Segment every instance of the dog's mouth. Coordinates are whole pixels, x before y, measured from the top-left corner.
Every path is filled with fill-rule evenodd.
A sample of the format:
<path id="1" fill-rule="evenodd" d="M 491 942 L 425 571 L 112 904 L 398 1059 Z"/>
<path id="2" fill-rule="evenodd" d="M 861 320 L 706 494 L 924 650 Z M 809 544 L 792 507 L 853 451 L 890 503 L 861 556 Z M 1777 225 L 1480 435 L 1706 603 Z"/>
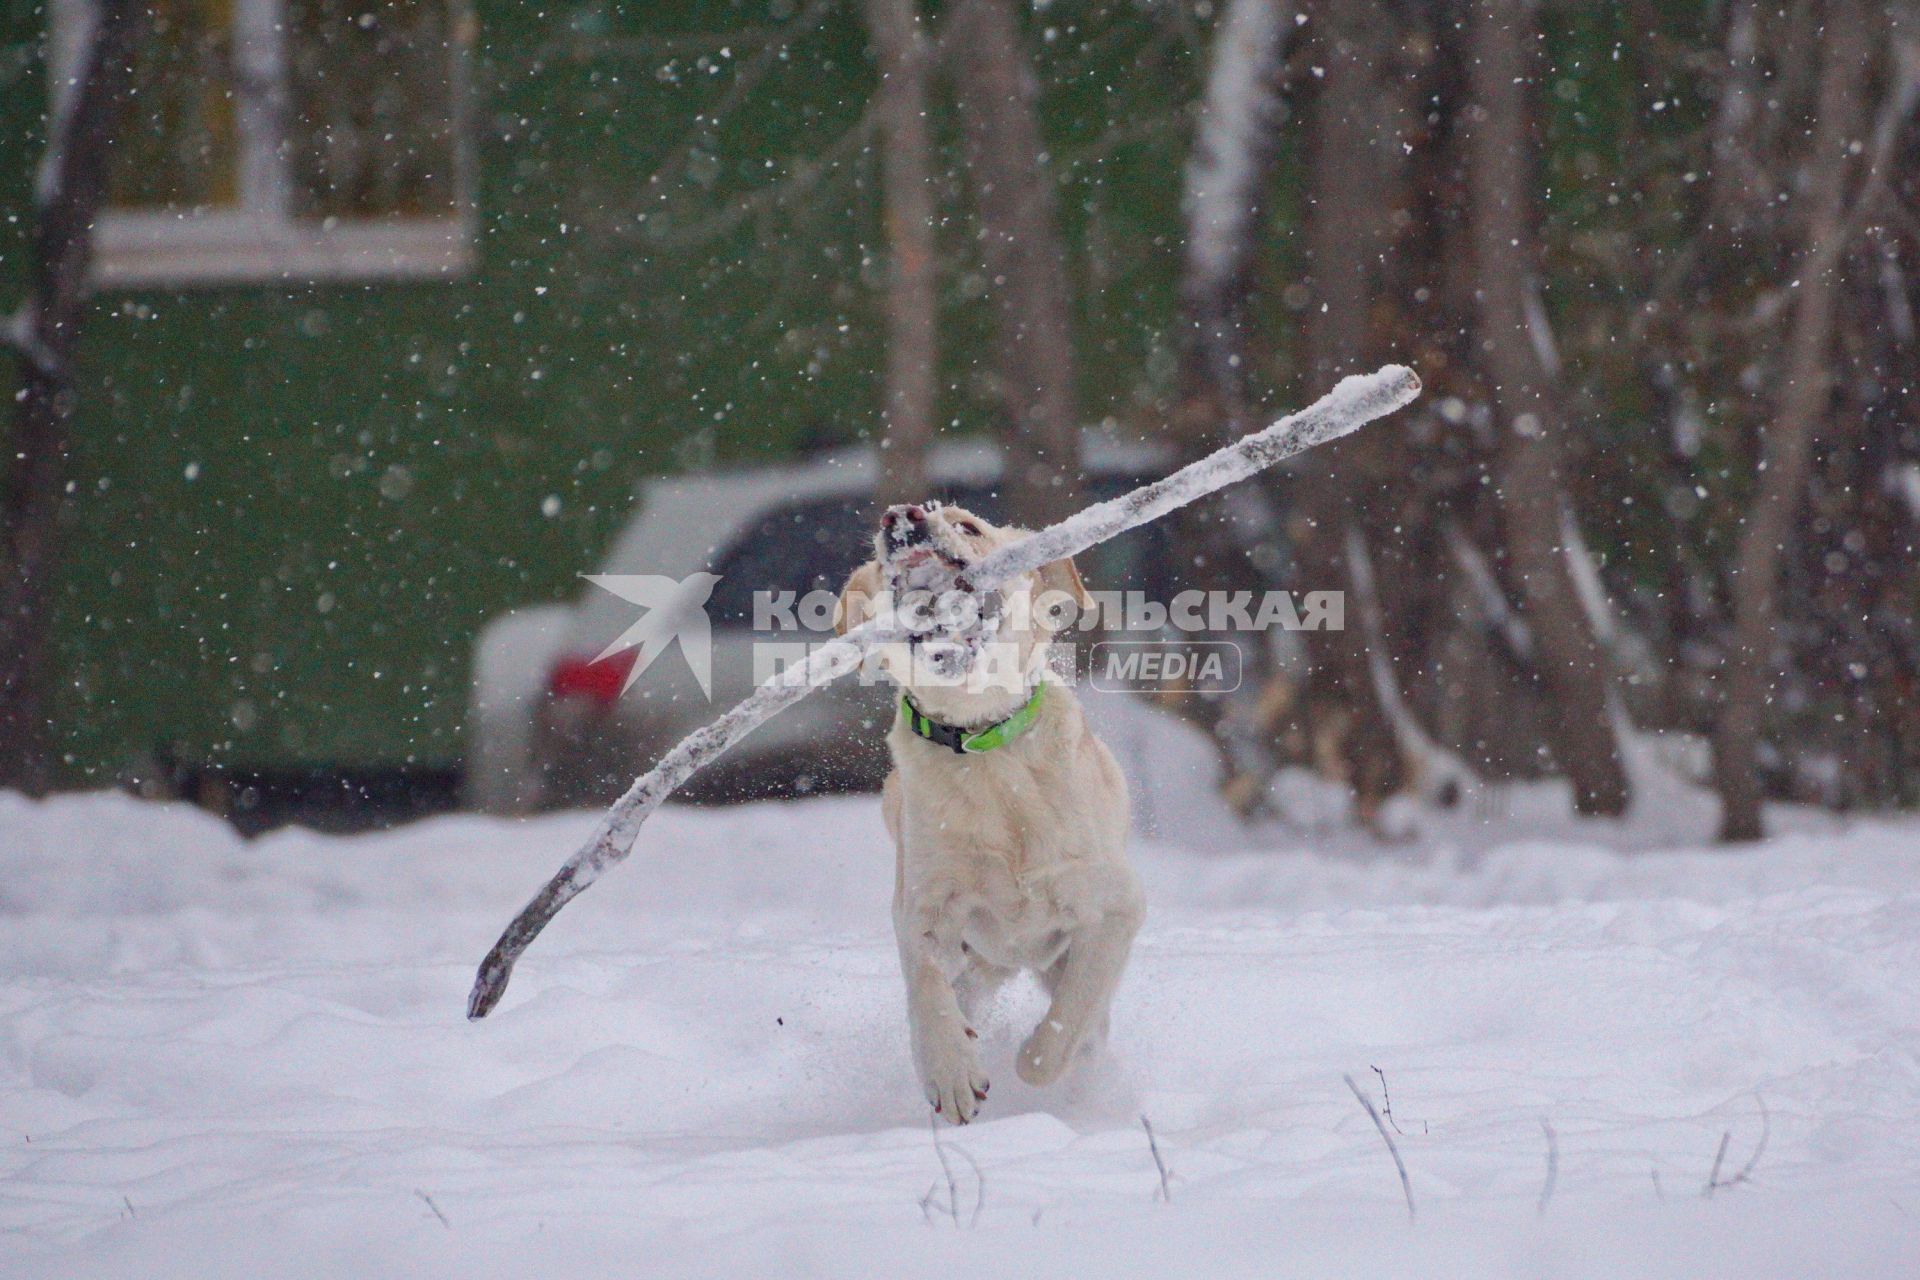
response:
<path id="1" fill-rule="evenodd" d="M 891 574 L 903 590 L 926 590 L 969 589 L 962 576 L 970 564 L 962 558 L 931 544 L 919 544 L 894 553 L 887 562 Z"/>
<path id="2" fill-rule="evenodd" d="M 966 576 L 973 563 L 939 515 L 939 503 L 895 505 L 883 515 L 875 540 L 876 556 L 905 632 L 904 641 L 917 673 L 943 680 L 965 678 L 1001 630 L 1005 601 L 1000 591 L 977 593 Z"/>
<path id="3" fill-rule="evenodd" d="M 918 670 L 939 680 L 960 680 L 970 671 L 998 629 L 1003 602 L 999 591 L 976 597 L 964 575 L 972 562 L 927 539 L 904 547 L 893 547 L 883 561 L 885 574 L 907 630 L 905 645 Z"/>

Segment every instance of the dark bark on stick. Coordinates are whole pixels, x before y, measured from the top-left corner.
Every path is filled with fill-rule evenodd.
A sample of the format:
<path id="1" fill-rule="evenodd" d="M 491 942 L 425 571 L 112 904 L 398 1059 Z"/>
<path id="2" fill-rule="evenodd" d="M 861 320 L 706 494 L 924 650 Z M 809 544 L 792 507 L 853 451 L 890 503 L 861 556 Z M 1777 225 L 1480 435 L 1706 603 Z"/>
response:
<path id="1" fill-rule="evenodd" d="M 1008 418 L 1005 431 L 1007 504 L 1015 521 L 1037 528 L 1078 507 L 1079 433 L 1074 388 L 1071 301 L 1064 251 L 1058 228 L 1057 201 L 1037 116 L 1037 88 L 1011 0 L 960 0 L 947 24 L 946 37 L 980 222 L 982 256 L 999 315 L 999 367 Z"/>
<path id="2" fill-rule="evenodd" d="M 1496 451 L 1502 528 L 1527 621 L 1535 638 L 1539 671 L 1554 711 L 1550 721 L 1555 758 L 1573 785 L 1576 811 L 1591 815 L 1622 815 L 1629 802 L 1628 785 L 1608 703 L 1606 658 L 1581 607 L 1562 543 L 1561 413 L 1554 401 L 1553 378 L 1536 347 L 1528 314 L 1528 294 L 1536 285 L 1537 257 L 1534 87 L 1538 81 L 1536 15 L 1530 0 L 1481 0 L 1469 7 L 1470 96 L 1466 156 L 1471 194 L 1469 235 L 1474 257 L 1478 357 L 1494 389 L 1499 424 Z"/>
<path id="3" fill-rule="evenodd" d="M 927 496 L 926 455 L 934 430 L 937 396 L 937 264 L 932 146 L 927 115 L 929 52 L 916 0 L 867 0 L 866 13 L 882 81 L 878 96 L 881 131 L 881 161 L 885 224 L 890 258 L 885 305 L 888 335 L 884 423 L 875 498 L 882 505 L 921 500 Z"/>
<path id="4" fill-rule="evenodd" d="M 1836 0 L 1828 7 L 1818 104 L 1803 187 L 1811 207 L 1800 260 L 1783 376 L 1774 417 L 1762 433 L 1760 473 L 1737 548 L 1731 583 L 1733 635 L 1720 680 L 1720 710 L 1714 737 L 1714 774 L 1722 805 L 1721 839 L 1729 841 L 1755 840 L 1764 833 L 1758 755 L 1775 666 L 1779 584 L 1784 550 L 1805 495 L 1815 439 L 1830 398 L 1833 337 L 1849 222 L 1845 193 L 1850 143 L 1863 139 L 1864 82 L 1873 56 L 1872 22 L 1863 0 Z"/>
<path id="5" fill-rule="evenodd" d="M 0 457 L 0 716 L 0 785 L 38 794 L 50 785 L 53 769 L 45 715 L 51 594 L 76 399 L 74 368 L 92 261 L 92 229 L 106 198 L 111 144 L 131 88 L 132 57 L 146 24 L 146 9 L 132 0 L 101 0 L 94 32 L 61 108 L 51 123 L 31 243 L 30 289 L 15 327 L 21 377 L 12 432 Z"/>

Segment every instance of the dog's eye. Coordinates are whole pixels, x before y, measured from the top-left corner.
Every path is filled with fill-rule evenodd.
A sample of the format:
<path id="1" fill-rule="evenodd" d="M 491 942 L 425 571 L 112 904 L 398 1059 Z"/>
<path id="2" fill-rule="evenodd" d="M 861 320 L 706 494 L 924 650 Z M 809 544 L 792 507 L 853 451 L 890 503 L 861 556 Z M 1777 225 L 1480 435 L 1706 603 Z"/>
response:
<path id="1" fill-rule="evenodd" d="M 961 520 L 955 522 L 954 527 L 960 532 L 969 536 L 978 536 L 982 533 L 980 527 L 971 521 Z"/>

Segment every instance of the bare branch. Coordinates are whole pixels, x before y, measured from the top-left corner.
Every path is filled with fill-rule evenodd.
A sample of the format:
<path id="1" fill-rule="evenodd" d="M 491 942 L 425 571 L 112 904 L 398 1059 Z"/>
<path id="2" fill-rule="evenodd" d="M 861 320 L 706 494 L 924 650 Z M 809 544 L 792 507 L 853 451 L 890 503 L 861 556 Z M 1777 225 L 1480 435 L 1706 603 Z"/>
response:
<path id="1" fill-rule="evenodd" d="M 965 1147 L 955 1146 L 954 1150 L 970 1165 L 976 1180 L 976 1192 L 973 1209 L 967 1225 L 971 1228 L 977 1225 L 984 1207 L 985 1185 L 984 1174 L 978 1162 Z"/>
<path id="2" fill-rule="evenodd" d="M 938 1190 L 939 1182 L 937 1178 L 930 1186 L 919 1202 L 919 1206 L 927 1223 L 931 1226 L 933 1219 L 932 1215 L 934 1200 Z"/>
<path id="3" fill-rule="evenodd" d="M 1483 620 L 1502 641 L 1510 657 L 1523 665 L 1531 664 L 1533 652 L 1533 637 L 1529 627 L 1510 602 L 1486 558 L 1455 519 L 1449 516 L 1442 520 L 1442 534 L 1473 596 Z"/>
<path id="4" fill-rule="evenodd" d="M 1731 1139 L 1731 1130 L 1724 1131 L 1718 1146 L 1706 1185 L 1702 1196 L 1709 1199 L 1719 1184 L 1719 1173 Z"/>
<path id="5" fill-rule="evenodd" d="M 930 1114 L 929 1123 L 933 1146 L 940 1164 L 947 1192 L 947 1204 L 945 1210 L 957 1229 L 963 1225 L 958 1212 L 958 1182 L 945 1145 L 942 1141 L 938 1121 Z M 976 1182 L 976 1191 L 972 1213 L 965 1225 L 969 1228 L 977 1225 L 984 1208 L 985 1186 L 984 1174 L 977 1160 L 962 1147 L 952 1148 L 971 1166 Z M 931 1223 L 933 1210 L 937 1205 L 937 1197 L 940 1183 L 937 1179 L 919 1203 L 924 1214 Z"/>
<path id="6" fill-rule="evenodd" d="M 1151 1153 L 1159 1175 L 1159 1197 L 1169 1204 L 1171 1200 L 1169 1171 L 1163 1159 L 1149 1119 L 1142 1113 L 1140 1119 L 1148 1140 Z"/>
<path id="7" fill-rule="evenodd" d="M 1750 1182 L 1752 1174 L 1766 1149 L 1770 1138 L 1770 1113 L 1762 1096 L 1756 1094 L 1762 1121 L 1762 1132 L 1750 1156 L 1741 1169 L 1727 1179 L 1720 1179 L 1720 1173 L 1731 1139 L 1731 1129 L 1725 1131 L 1720 1141 L 1708 1180 L 1703 1190 L 1703 1198 L 1711 1198 L 1716 1190 Z"/>
<path id="8" fill-rule="evenodd" d="M 1868 223 L 1890 189 L 1888 179 L 1891 162 L 1905 122 L 1920 102 L 1920 41 L 1904 40 L 1896 46 L 1892 79 L 1875 122 L 1866 173 L 1846 219 L 1838 252 L 1843 252 Z"/>
<path id="9" fill-rule="evenodd" d="M 1383 1070 L 1376 1066 L 1370 1065 L 1370 1069 L 1375 1073 L 1381 1083 L 1383 1096 L 1382 1113 L 1397 1133 L 1404 1134 L 1393 1114 L 1387 1080 Z"/>
<path id="10" fill-rule="evenodd" d="M 415 1189 L 414 1194 L 425 1203 L 444 1228 L 451 1230 L 451 1225 L 449 1220 L 431 1196 L 422 1189 Z"/>
<path id="11" fill-rule="evenodd" d="M 1395 1143 L 1380 1115 L 1371 1101 L 1361 1090 L 1351 1075 L 1343 1075 L 1343 1079 L 1357 1100 L 1364 1109 L 1382 1138 L 1394 1162 L 1404 1194 L 1411 1222 L 1416 1219 L 1415 1203 L 1412 1195 L 1408 1173 Z"/>
<path id="12" fill-rule="evenodd" d="M 941 1167 L 948 1191 L 948 1211 L 957 1229 L 959 1223 L 957 1204 L 957 1184 L 952 1167 L 940 1138 L 938 1120 L 930 1114 L 929 1123 L 933 1146 Z"/>

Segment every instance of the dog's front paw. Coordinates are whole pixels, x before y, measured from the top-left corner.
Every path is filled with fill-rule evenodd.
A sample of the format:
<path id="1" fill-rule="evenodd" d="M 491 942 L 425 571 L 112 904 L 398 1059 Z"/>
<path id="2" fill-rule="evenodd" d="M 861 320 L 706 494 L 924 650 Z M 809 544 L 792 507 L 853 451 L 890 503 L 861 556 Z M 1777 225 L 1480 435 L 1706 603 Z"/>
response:
<path id="1" fill-rule="evenodd" d="M 969 1124 L 988 1094 L 990 1083 L 980 1067 L 970 1042 L 962 1042 L 932 1049 L 921 1055 L 920 1072 L 925 1093 L 935 1112 L 955 1124 Z"/>

